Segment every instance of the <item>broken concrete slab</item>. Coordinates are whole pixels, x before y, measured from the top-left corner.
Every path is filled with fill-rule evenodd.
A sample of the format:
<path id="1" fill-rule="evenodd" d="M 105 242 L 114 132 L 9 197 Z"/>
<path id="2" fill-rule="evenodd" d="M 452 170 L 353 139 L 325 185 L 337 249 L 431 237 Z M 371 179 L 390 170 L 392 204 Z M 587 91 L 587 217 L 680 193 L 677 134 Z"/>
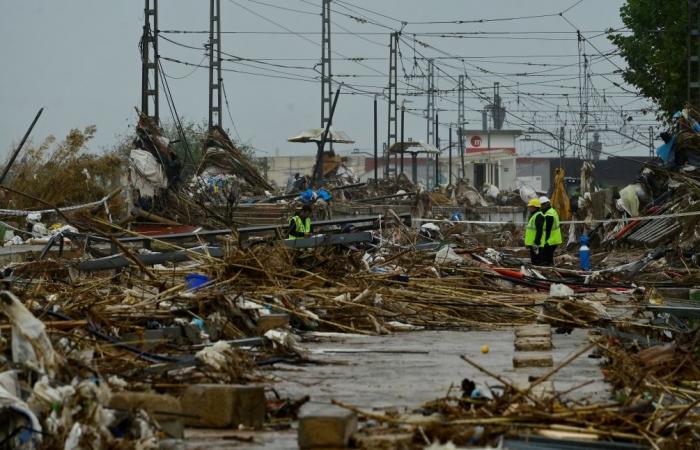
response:
<path id="1" fill-rule="evenodd" d="M 184 410 L 190 412 L 185 421 L 187 426 L 207 428 L 214 428 L 237 427 L 241 425 L 251 428 L 261 428 L 265 421 L 266 407 L 264 388 L 259 386 L 210 384 L 195 384 L 187 387 L 180 397 L 180 401 Z"/>
<path id="2" fill-rule="evenodd" d="M 285 327 L 289 325 L 290 321 L 289 314 L 282 313 L 280 314 L 268 314 L 260 316 L 257 322 L 257 330 L 259 335 L 263 335 L 268 331 L 272 329 Z"/>
<path id="3" fill-rule="evenodd" d="M 350 411 L 344 409 L 333 407 L 328 407 L 309 413 L 303 414 L 300 418 L 298 432 L 298 444 L 300 449 L 341 448 L 346 448 L 352 435 L 357 429 L 357 418 L 355 414 Z"/>
<path id="4" fill-rule="evenodd" d="M 553 359 L 551 355 L 547 354 L 539 354 L 527 353 L 525 354 L 517 354 L 513 356 L 513 366 L 516 368 L 539 367 L 553 367 Z"/>
<path id="5" fill-rule="evenodd" d="M 524 338 L 516 338 L 514 344 L 516 351 L 544 351 L 551 350 L 553 346 L 551 338 L 547 337 L 526 337 Z"/>
<path id="6" fill-rule="evenodd" d="M 160 427 L 167 436 L 173 438 L 182 439 L 184 435 L 184 427 L 183 412 L 180 401 L 175 397 L 168 395 L 134 392 L 119 392 L 112 395 L 108 403 L 108 408 L 126 411 L 141 409 L 147 412 L 151 417 L 157 421 Z"/>
<path id="7" fill-rule="evenodd" d="M 538 324 L 534 325 L 530 325 L 520 326 L 515 328 L 515 338 L 526 337 L 551 337 L 552 333 L 551 330 L 551 326 L 547 324 Z"/>

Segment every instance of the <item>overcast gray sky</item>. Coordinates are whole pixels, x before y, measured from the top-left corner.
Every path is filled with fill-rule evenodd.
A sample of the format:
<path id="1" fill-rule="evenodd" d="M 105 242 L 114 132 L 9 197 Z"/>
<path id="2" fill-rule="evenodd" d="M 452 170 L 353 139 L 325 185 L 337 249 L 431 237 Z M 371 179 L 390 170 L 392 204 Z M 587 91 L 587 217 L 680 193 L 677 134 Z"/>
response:
<path id="1" fill-rule="evenodd" d="M 441 123 L 457 121 L 455 79 L 461 73 L 469 76 L 468 88 L 481 88 L 481 92 L 467 92 L 467 119 L 478 129 L 485 96 L 491 96 L 494 80 L 505 86 L 500 91 L 510 112 L 508 128 L 526 128 L 531 124 L 554 131 L 563 123 L 574 133 L 578 123 L 579 48 L 575 29 L 589 39 L 581 51 L 588 55 L 592 84 L 588 98 L 594 126 L 614 128 L 643 141 L 654 114 L 642 114 L 648 103 L 612 85 L 620 79 L 615 66 L 624 67 L 624 61 L 609 52 L 614 50 L 601 31 L 622 26 L 618 12 L 623 0 L 491 0 L 333 0 L 334 80 L 348 82 L 369 95 L 342 95 L 333 124 L 357 141 L 346 148 L 370 149 L 372 145 L 372 94 L 387 85 L 389 31 L 403 27 L 399 73 L 400 90 L 424 88 L 426 62 L 420 57 L 438 57 L 437 89 L 447 91 L 437 99 Z M 0 6 L 0 52 L 5 62 L 0 73 L 0 150 L 7 152 L 21 137 L 39 107 L 47 107 L 32 136 L 36 142 L 51 133 L 62 138 L 70 128 L 96 124 L 98 133 L 91 150 L 110 147 L 118 136 L 131 132 L 135 119 L 134 106 L 140 105 L 140 61 L 138 46 L 143 20 L 143 0 L 3 0 Z M 260 150 L 260 155 L 312 153 L 313 146 L 286 143 L 286 138 L 320 123 L 320 87 L 314 67 L 320 58 L 321 0 L 221 0 L 223 31 L 223 49 L 232 55 L 265 61 L 225 62 L 224 80 L 236 133 L 226 112 L 223 125 Z M 179 113 L 187 120 L 201 121 L 207 117 L 207 69 L 162 60 Z M 159 30 L 208 30 L 209 0 L 160 0 Z M 160 39 L 160 56 L 194 64 L 206 64 L 203 47 L 209 36 L 201 33 L 162 33 L 164 37 L 197 49 L 188 48 Z M 411 96 L 406 108 L 417 109 L 406 119 L 406 136 L 425 139 L 424 96 Z M 605 133 L 606 151 L 624 154 L 648 152 L 646 148 L 618 134 Z M 519 153 L 544 155 L 542 144 L 521 143 Z M 380 141 L 386 140 L 386 101 L 380 100 Z M 515 18 L 481 23 L 415 23 Z M 170 121 L 166 100 L 161 95 L 161 118 Z M 625 129 L 620 128 L 623 115 L 634 119 Z M 573 6 L 563 17 L 557 14 Z M 347 16 L 370 20 L 365 23 Z M 446 139 L 446 128 L 439 132 Z"/>

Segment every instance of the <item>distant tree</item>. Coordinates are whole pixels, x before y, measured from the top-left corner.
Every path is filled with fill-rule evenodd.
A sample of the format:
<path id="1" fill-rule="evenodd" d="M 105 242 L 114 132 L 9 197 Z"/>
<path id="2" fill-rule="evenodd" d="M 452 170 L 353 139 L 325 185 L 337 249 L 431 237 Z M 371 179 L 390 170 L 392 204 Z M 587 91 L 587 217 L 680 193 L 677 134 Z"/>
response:
<path id="1" fill-rule="evenodd" d="M 661 111 L 660 115 L 667 118 L 685 105 L 687 86 L 687 58 L 686 54 L 688 19 L 687 0 L 627 0 L 620 10 L 620 15 L 623 23 L 631 32 L 616 32 L 611 29 L 608 37 L 618 48 L 622 57 L 627 61 L 628 67 L 622 74 L 624 81 L 637 87 L 642 94 L 657 103 Z"/>

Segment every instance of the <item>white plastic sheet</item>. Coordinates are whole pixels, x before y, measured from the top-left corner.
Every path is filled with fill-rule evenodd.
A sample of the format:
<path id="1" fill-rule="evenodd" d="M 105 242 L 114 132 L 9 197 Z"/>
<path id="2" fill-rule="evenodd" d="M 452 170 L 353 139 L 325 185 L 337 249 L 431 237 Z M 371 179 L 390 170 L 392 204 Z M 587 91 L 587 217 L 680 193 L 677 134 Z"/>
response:
<path id="1" fill-rule="evenodd" d="M 574 295 L 574 291 L 566 285 L 562 284 L 553 283 L 550 287 L 550 297 L 565 298 Z"/>
<path id="2" fill-rule="evenodd" d="M 46 333 L 44 324 L 33 316 L 31 312 L 23 305 L 15 295 L 8 291 L 1 291 L 0 296 L 0 311 L 6 315 L 12 325 L 12 353 L 14 362 L 27 364 L 45 373 L 52 375 L 60 365 L 60 359 L 53 349 L 52 345 Z"/>
<path id="3" fill-rule="evenodd" d="M 440 264 L 458 264 L 464 261 L 462 257 L 455 253 L 455 252 L 452 248 L 448 246 L 444 246 L 437 251 L 435 258 L 435 263 Z"/>
<path id="4" fill-rule="evenodd" d="M 130 153 L 130 165 L 129 163 L 130 175 L 133 186 L 140 191 L 141 196 L 152 197 L 158 189 L 164 189 L 168 187 L 167 180 L 162 165 L 152 154 L 147 151 L 139 149 L 133 149 Z"/>

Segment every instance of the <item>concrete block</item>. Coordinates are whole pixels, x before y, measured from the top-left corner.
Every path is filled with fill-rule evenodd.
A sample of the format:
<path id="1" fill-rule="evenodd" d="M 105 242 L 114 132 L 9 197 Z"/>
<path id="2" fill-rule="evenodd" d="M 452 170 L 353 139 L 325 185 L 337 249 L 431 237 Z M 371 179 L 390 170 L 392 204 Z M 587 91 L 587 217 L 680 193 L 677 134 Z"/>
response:
<path id="1" fill-rule="evenodd" d="M 108 408 L 124 411 L 131 411 L 142 409 L 148 413 L 150 417 L 156 420 L 163 431 L 170 438 L 182 439 L 184 436 L 184 429 L 183 412 L 180 401 L 176 398 L 168 395 L 132 392 L 120 392 L 112 394 L 108 404 Z"/>
<path id="2" fill-rule="evenodd" d="M 188 415 L 185 420 L 187 426 L 206 428 L 220 428 L 244 426 L 254 428 L 261 428 L 264 424 L 266 412 L 266 404 L 263 386 L 228 385 L 218 384 L 197 384 L 188 386 L 183 393 L 180 400 L 184 411 L 188 411 Z"/>
<path id="3" fill-rule="evenodd" d="M 513 366 L 516 368 L 539 367 L 553 367 L 553 360 L 551 355 L 537 354 L 531 354 L 518 354 L 513 357 Z"/>
<path id="4" fill-rule="evenodd" d="M 285 313 L 279 314 L 269 314 L 260 316 L 257 322 L 257 330 L 260 335 L 264 335 L 264 333 L 272 329 L 276 328 L 285 327 L 289 325 L 290 321 L 289 315 Z"/>
<path id="5" fill-rule="evenodd" d="M 517 351 L 546 351 L 552 349 L 552 342 L 551 338 L 547 337 L 522 337 L 520 338 L 516 338 L 514 345 Z"/>
<path id="6" fill-rule="evenodd" d="M 354 413 L 340 408 L 329 408 L 302 415 L 299 420 L 298 437 L 298 444 L 300 449 L 339 448 L 346 448 L 352 435 L 357 429 L 357 418 Z"/>
<path id="7" fill-rule="evenodd" d="M 543 325 L 530 325 L 520 326 L 515 328 L 515 338 L 526 337 L 551 337 L 552 334 L 550 325 L 545 324 Z"/>

